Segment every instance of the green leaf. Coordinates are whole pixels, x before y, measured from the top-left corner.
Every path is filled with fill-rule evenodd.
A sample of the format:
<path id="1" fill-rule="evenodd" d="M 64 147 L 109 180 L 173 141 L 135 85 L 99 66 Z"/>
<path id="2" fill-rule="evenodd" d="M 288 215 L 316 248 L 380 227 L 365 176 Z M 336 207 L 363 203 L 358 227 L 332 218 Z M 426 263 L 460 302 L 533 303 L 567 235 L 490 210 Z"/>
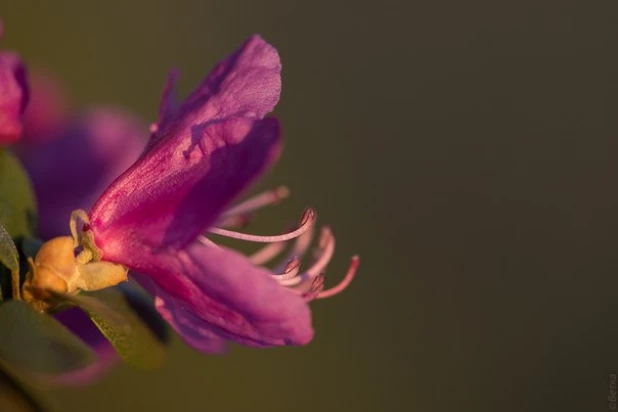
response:
<path id="1" fill-rule="evenodd" d="M 116 288 L 121 291 L 131 308 L 141 319 L 148 327 L 155 336 L 162 344 L 166 345 L 170 343 L 170 332 L 168 324 L 162 318 L 156 309 L 150 296 L 133 281 L 123 283 L 119 284 Z"/>
<path id="2" fill-rule="evenodd" d="M 36 388 L 21 375 L 4 363 L 0 362 L 0 395 L 2 411 L 29 412 L 43 412 L 50 409 L 44 407 L 41 401 L 40 388 Z"/>
<path id="3" fill-rule="evenodd" d="M 153 369 L 161 365 L 165 356 L 165 348 L 155 335 L 133 310 L 120 291 L 112 288 L 100 291 L 77 295 L 62 295 L 63 298 L 74 303 L 84 310 L 114 347 L 120 356 L 128 363 L 133 366 L 144 369 Z"/>
<path id="4" fill-rule="evenodd" d="M 83 368 L 91 364 L 96 360 L 96 356 L 89 347 L 51 316 L 38 313 L 25 302 L 12 300 L 0 304 L 0 359 L 12 366 L 32 373 L 51 374 L 58 374 Z"/>
<path id="5" fill-rule="evenodd" d="M 16 247 L 11 237 L 4 227 L 0 224 L 0 263 L 10 270 L 13 299 L 17 299 L 19 295 L 20 282 L 19 269 L 19 255 Z M 2 289 L 0 289 L 0 300 L 2 300 Z M 6 277 L 6 271 L 1 275 Z"/>
<path id="6" fill-rule="evenodd" d="M 9 152 L 4 150 L 0 150 L 0 224 L 3 225 L 13 238 L 34 234 L 36 230 L 36 203 L 31 184 L 26 173 L 17 159 Z"/>
<path id="7" fill-rule="evenodd" d="M 19 255 L 16 247 L 11 237 L 5 228 L 0 224 L 0 262 L 7 268 L 12 271 L 19 271 Z"/>

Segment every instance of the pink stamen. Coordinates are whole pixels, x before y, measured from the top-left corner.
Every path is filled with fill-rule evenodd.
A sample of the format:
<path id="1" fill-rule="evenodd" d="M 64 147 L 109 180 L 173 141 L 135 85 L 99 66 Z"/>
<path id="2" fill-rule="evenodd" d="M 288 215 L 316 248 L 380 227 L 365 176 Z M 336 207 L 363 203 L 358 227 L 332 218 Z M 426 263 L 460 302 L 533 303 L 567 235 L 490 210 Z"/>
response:
<path id="1" fill-rule="evenodd" d="M 266 236 L 247 234 L 214 227 L 208 229 L 209 232 L 223 236 L 241 240 L 264 243 L 281 242 L 296 238 L 303 234 L 311 227 L 315 220 L 315 212 L 311 209 L 307 209 L 302 216 L 299 227 L 295 230 L 286 234 L 270 236 Z"/>
<path id="2" fill-rule="evenodd" d="M 214 242 L 202 235 L 199 235 L 197 238 L 198 241 L 204 245 L 219 248 L 219 246 Z"/>
<path id="3" fill-rule="evenodd" d="M 239 215 L 236 215 L 223 218 L 218 220 L 215 225 L 218 227 L 225 228 L 237 227 L 241 228 L 245 227 L 249 224 L 251 220 L 251 216 L 248 214 L 243 214 Z"/>
<path id="4" fill-rule="evenodd" d="M 312 279 L 319 275 L 326 267 L 332 258 L 335 247 L 335 239 L 329 227 L 323 227 L 319 242 L 320 248 L 318 249 L 319 256 L 312 266 L 305 272 L 301 275 L 291 279 L 281 280 L 280 284 L 284 286 L 296 286 L 310 279 Z"/>
<path id="5" fill-rule="evenodd" d="M 263 192 L 248 199 L 228 209 L 222 213 L 221 217 L 225 218 L 234 215 L 245 214 L 266 206 L 277 203 L 289 196 L 289 189 L 285 186 L 280 186 L 280 187 L 267 191 Z"/>
<path id="6" fill-rule="evenodd" d="M 273 259 L 275 257 L 285 248 L 286 242 L 277 242 L 275 243 L 271 243 L 263 247 L 251 255 L 248 259 L 255 265 L 262 265 Z"/>
<path id="7" fill-rule="evenodd" d="M 343 280 L 336 286 L 330 289 L 320 292 L 316 297 L 316 299 L 321 299 L 328 298 L 340 293 L 349 286 L 355 276 L 358 267 L 360 262 L 359 256 L 353 256 L 351 260 L 349 268 Z"/>
<path id="8" fill-rule="evenodd" d="M 300 268 L 300 259 L 295 257 L 287 263 L 284 270 L 282 274 L 271 275 L 273 278 L 280 281 L 293 278 L 297 276 L 299 272 Z"/>
<path id="9" fill-rule="evenodd" d="M 285 270 L 285 264 L 292 259 L 297 258 L 302 259 L 310 245 L 313 237 L 314 227 L 316 226 L 312 226 L 308 231 L 304 233 L 296 239 L 293 247 L 281 264 L 277 265 L 272 271 L 276 273 L 280 273 Z"/>

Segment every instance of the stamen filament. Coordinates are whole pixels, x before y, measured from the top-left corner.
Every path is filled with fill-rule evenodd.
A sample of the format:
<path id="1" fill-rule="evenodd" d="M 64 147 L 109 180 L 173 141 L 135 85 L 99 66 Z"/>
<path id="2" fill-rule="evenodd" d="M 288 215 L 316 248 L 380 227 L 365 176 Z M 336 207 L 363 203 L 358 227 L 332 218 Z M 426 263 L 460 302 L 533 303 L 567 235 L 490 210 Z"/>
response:
<path id="1" fill-rule="evenodd" d="M 286 234 L 270 236 L 265 236 L 242 233 L 214 227 L 208 229 L 209 232 L 220 235 L 236 239 L 254 242 L 264 243 L 281 242 L 296 238 L 298 237 L 307 231 L 315 221 L 315 212 L 311 209 L 307 209 L 303 214 L 301 219 L 300 226 L 295 230 Z"/>
<path id="2" fill-rule="evenodd" d="M 329 227 L 323 227 L 319 242 L 320 246 L 318 250 L 319 256 L 312 266 L 305 272 L 299 276 L 290 279 L 280 280 L 281 285 L 290 287 L 299 285 L 304 282 L 317 276 L 324 270 L 330 261 L 334 253 L 335 245 L 335 239 Z"/>
<path id="3" fill-rule="evenodd" d="M 202 235 L 197 236 L 197 240 L 201 243 L 206 246 L 211 246 L 217 248 L 219 248 L 219 246 L 214 242 Z"/>
<path id="4" fill-rule="evenodd" d="M 331 297 L 341 292 L 349 286 L 355 276 L 358 267 L 360 262 L 359 256 L 353 256 L 351 260 L 350 265 L 346 274 L 343 280 L 339 284 L 332 288 L 321 292 L 316 296 L 316 299 L 322 299 Z"/>
<path id="5" fill-rule="evenodd" d="M 249 257 L 250 262 L 256 265 L 262 265 L 273 259 L 275 257 L 285 248 L 285 242 L 278 242 L 274 243 L 271 243 L 263 247 L 254 253 Z"/>
<path id="6" fill-rule="evenodd" d="M 285 186 L 281 186 L 274 189 L 263 192 L 252 197 L 224 211 L 221 216 L 223 218 L 235 215 L 244 214 L 248 213 L 268 205 L 275 204 L 289 196 L 289 189 Z"/>

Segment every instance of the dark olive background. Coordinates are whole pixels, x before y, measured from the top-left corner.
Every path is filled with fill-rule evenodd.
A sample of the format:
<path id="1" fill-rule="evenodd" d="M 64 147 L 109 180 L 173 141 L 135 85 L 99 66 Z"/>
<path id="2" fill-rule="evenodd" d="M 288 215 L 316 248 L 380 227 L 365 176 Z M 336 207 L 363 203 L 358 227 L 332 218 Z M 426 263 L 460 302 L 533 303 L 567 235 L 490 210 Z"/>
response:
<path id="1" fill-rule="evenodd" d="M 154 121 L 164 77 L 173 65 L 182 69 L 181 88 L 187 94 L 219 59 L 231 52 L 248 34 L 259 32 L 279 49 L 284 63 L 284 92 L 276 113 L 284 124 L 286 147 L 282 160 L 261 187 L 285 182 L 294 189 L 289 203 L 265 213 L 258 229 L 273 231 L 308 204 L 317 207 L 321 222 L 333 224 L 338 243 L 329 282 L 342 275 L 352 253 L 363 257 L 357 281 L 342 296 L 313 304 L 317 336 L 309 347 L 256 350 L 236 347 L 225 357 L 202 356 L 174 339 L 168 362 L 160 371 L 142 372 L 122 367 L 91 388 L 54 391 L 59 410 L 74 411 L 505 411 L 602 411 L 607 410 L 608 374 L 618 372 L 618 238 L 618 82 L 618 1 L 376 1 L 372 2 L 155 0 L 57 1 L 1 0 L 0 12 L 6 23 L 4 46 L 19 50 L 32 66 L 44 66 L 60 75 L 80 104 L 116 102 Z"/>

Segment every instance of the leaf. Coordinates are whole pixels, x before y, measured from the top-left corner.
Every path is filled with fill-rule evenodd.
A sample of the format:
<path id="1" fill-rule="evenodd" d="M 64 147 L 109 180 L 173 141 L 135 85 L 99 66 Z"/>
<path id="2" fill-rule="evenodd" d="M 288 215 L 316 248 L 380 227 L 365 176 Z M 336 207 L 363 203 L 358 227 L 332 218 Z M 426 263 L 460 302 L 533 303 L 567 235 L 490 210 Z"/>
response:
<path id="1" fill-rule="evenodd" d="M 0 224 L 0 262 L 7 268 L 12 271 L 19 271 L 19 255 L 16 247 L 11 237 L 5 228 Z"/>
<path id="2" fill-rule="evenodd" d="M 62 295 L 62 298 L 74 303 L 84 310 L 114 347 L 120 356 L 128 363 L 133 366 L 144 369 L 154 369 L 162 364 L 165 354 L 165 347 L 148 327 L 132 309 L 120 291 L 111 288 L 105 290 L 77 295 Z"/>
<path id="3" fill-rule="evenodd" d="M 44 242 L 39 239 L 31 237 L 24 237 L 21 241 L 21 249 L 23 254 L 26 258 L 30 257 L 34 259 L 39 250 L 42 246 Z"/>
<path id="4" fill-rule="evenodd" d="M 43 412 L 47 409 L 40 400 L 40 389 L 34 387 L 26 381 L 25 377 L 21 375 L 4 363 L 0 362 L 0 398 L 2 401 L 2 411 L 6 411 L 25 412 Z"/>
<path id="5" fill-rule="evenodd" d="M 94 362 L 96 357 L 91 349 L 61 324 L 50 316 L 39 313 L 22 301 L 13 300 L 0 304 L 0 359 L 12 366 L 29 372 L 45 374 L 58 374 L 84 368 Z"/>
<path id="6" fill-rule="evenodd" d="M 130 281 L 116 286 L 122 293 L 132 309 L 148 327 L 155 336 L 161 343 L 166 345 L 170 343 L 170 330 L 167 323 L 163 319 L 156 309 L 154 305 L 151 297 L 138 286 L 134 282 Z"/>
<path id="7" fill-rule="evenodd" d="M 12 294 L 19 296 L 20 279 L 19 274 L 19 255 L 16 247 L 11 237 L 4 227 L 0 224 L 0 263 L 10 270 L 12 290 Z M 0 300 L 2 300 L 2 289 L 0 289 Z M 1 275 L 6 277 L 6 271 Z"/>
<path id="8" fill-rule="evenodd" d="M 25 171 L 17 159 L 9 152 L 5 150 L 0 150 L 0 224 L 4 226 L 12 238 L 34 234 L 36 227 L 36 203 L 31 184 Z"/>

